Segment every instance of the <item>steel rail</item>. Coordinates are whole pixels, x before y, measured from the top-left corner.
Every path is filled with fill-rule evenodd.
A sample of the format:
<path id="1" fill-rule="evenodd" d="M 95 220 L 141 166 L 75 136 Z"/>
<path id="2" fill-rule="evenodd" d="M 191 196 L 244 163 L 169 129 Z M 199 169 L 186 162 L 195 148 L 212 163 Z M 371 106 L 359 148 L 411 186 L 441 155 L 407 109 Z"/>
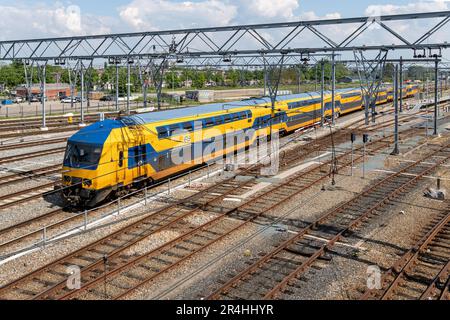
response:
<path id="1" fill-rule="evenodd" d="M 423 251 L 424 249 L 428 247 L 435 238 L 438 233 L 443 229 L 450 220 L 450 210 L 445 217 L 436 225 L 421 239 L 420 244 L 415 246 L 406 253 L 394 266 L 388 273 L 395 272 L 395 279 L 384 291 L 383 289 L 381 300 L 387 300 L 400 283 L 408 270 L 415 264 L 419 256 Z"/>
<path id="2" fill-rule="evenodd" d="M 366 292 L 361 296 L 360 300 L 366 300 L 375 294 L 381 295 L 381 299 L 386 300 L 399 285 L 402 280 L 402 278 L 415 264 L 421 253 L 423 253 L 428 246 L 434 241 L 436 236 L 446 227 L 446 225 L 450 220 L 450 208 L 447 212 L 421 239 L 401 257 L 383 276 L 382 283 L 390 282 L 388 286 L 384 289 L 379 290 L 373 289 L 366 290 Z M 422 295 L 423 298 L 428 298 L 431 292 L 433 291 L 435 283 L 438 279 L 436 277 L 430 284 L 426 291 Z M 389 281 L 387 277 L 393 277 L 394 281 Z M 446 270 L 444 266 L 443 273 Z"/>
<path id="3" fill-rule="evenodd" d="M 6 157 L 0 158 L 0 164 L 1 164 L 20 161 L 24 160 L 53 154 L 58 153 L 65 151 L 66 147 L 57 147 L 59 148 L 54 148 L 50 149 L 27 153 Z"/>
<path id="4" fill-rule="evenodd" d="M 51 267 L 51 266 L 53 263 L 50 264 L 37 270 L 33 273 L 28 275 L 26 275 L 18 279 L 9 285 L 19 284 L 19 283 L 27 278 L 36 274 L 40 271 L 41 271 L 47 267 Z M 73 256 L 80 252 L 81 251 L 77 251 L 63 258 L 69 258 L 67 257 Z M 315 143 L 318 141 L 313 141 L 310 143 L 312 147 L 315 147 Z M 358 120 L 353 122 L 349 125 L 352 125 L 361 121 L 362 120 Z M 145 220 L 145 218 L 137 222 L 137 224 Z M 113 234 L 109 236 L 106 238 L 110 238 L 115 235 Z M 91 244 L 94 245 L 100 242 L 95 242 L 97 243 Z M 326 137 L 323 137 L 324 141 L 325 141 Z M 2 291 L 0 287 L 0 292 Z M 57 261 L 53 262 L 56 263 L 57 263 Z M 213 188 L 214 186 L 210 187 Z M 191 197 L 195 197 L 195 194 L 194 196 Z M 102 239 L 98 240 L 101 241 Z M 301 157 L 302 156 L 298 157 L 301 158 Z M 208 190 L 203 190 L 206 191 Z M 80 249 L 81 250 L 84 248 Z"/>
<path id="5" fill-rule="evenodd" d="M 53 182 L 25 190 L 20 191 L 12 194 L 8 194 L 0 197 L 0 201 L 6 201 L 19 196 L 25 195 L 29 193 L 32 193 L 39 190 L 44 189 L 55 186 L 57 182 Z M 31 201 L 31 200 L 39 198 L 51 192 L 50 190 L 48 191 L 42 192 L 34 195 L 28 196 L 24 198 L 0 204 L 0 210 L 10 207 L 18 205 L 25 202 Z"/>
<path id="6" fill-rule="evenodd" d="M 440 296 L 444 299 L 445 299 L 445 289 L 448 287 L 450 278 L 449 276 L 450 270 L 450 259 L 442 268 L 441 270 L 432 281 L 431 283 L 423 294 L 421 295 L 420 300 L 422 300 L 431 299 L 433 292 L 437 289 L 438 285 L 438 283 L 442 281 L 444 285 L 442 292 Z"/>
<path id="7" fill-rule="evenodd" d="M 449 144 L 439 150 L 412 164 L 406 167 L 400 171 L 385 178 L 352 199 L 342 204 L 337 208 L 330 211 L 298 232 L 297 234 L 284 242 L 271 252 L 267 254 L 245 270 L 238 274 L 213 293 L 206 299 L 214 299 L 218 298 L 220 294 L 237 285 L 240 280 L 254 272 L 280 252 L 300 239 L 309 231 L 343 211 L 348 205 L 368 194 L 377 187 L 381 186 L 385 183 L 393 178 L 397 177 L 409 169 L 414 167 L 450 146 Z M 308 260 L 304 262 L 265 295 L 265 299 L 273 296 L 287 285 L 290 281 L 301 273 L 307 270 L 310 265 L 325 252 L 325 250 L 333 246 L 344 234 L 347 231 L 354 227 L 381 205 L 395 196 L 408 185 L 446 161 L 450 156 L 448 156 L 410 180 L 396 189 L 395 192 L 391 192 L 375 205 L 362 213 L 359 218 L 353 221 L 345 229 L 340 232 L 314 253 Z"/>
<path id="8" fill-rule="evenodd" d="M 44 140 L 25 142 L 16 144 L 8 144 L 0 145 L 0 151 L 10 150 L 15 149 L 22 148 L 39 145 L 45 145 L 66 142 L 68 138 L 58 138 L 54 139 Z"/>
<path id="9" fill-rule="evenodd" d="M 25 171 L 13 174 L 2 176 L 0 178 L 0 187 L 2 187 L 13 184 L 34 179 L 34 178 L 46 176 L 56 173 L 62 172 L 61 165 L 54 165 L 38 169 Z"/>

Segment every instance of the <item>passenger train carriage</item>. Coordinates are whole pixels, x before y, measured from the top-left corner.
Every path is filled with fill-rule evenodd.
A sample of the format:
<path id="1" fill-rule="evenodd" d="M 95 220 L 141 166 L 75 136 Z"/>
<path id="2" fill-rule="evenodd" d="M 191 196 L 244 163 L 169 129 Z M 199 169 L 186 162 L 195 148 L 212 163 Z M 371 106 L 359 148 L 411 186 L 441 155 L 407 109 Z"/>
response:
<path id="1" fill-rule="evenodd" d="M 112 120 L 105 120 L 83 128 L 69 139 L 64 159 L 62 193 L 65 199 L 72 204 L 92 207 L 108 198 L 126 195 L 133 187 L 143 186 L 187 170 L 200 164 L 213 161 L 225 155 L 250 146 L 263 136 L 267 136 L 272 129 L 285 134 L 319 123 L 321 116 L 321 94 L 316 92 L 293 95 L 281 96 L 277 98 L 273 117 L 269 98 L 250 99 L 231 103 L 212 104 L 195 107 L 133 115 Z M 336 91 L 335 110 L 337 116 L 363 108 L 363 100 L 360 89 L 351 88 Z M 331 92 L 324 92 L 324 117 L 331 118 L 332 99 Z M 227 140 L 218 145 L 214 143 L 227 134 L 232 136 L 245 132 L 246 138 L 230 144 Z M 381 89 L 378 93 L 377 105 L 390 99 L 388 89 Z M 189 153 L 188 161 L 174 162 L 174 155 L 184 157 Z M 405 90 L 405 97 L 414 95 L 417 89 L 412 87 Z"/>

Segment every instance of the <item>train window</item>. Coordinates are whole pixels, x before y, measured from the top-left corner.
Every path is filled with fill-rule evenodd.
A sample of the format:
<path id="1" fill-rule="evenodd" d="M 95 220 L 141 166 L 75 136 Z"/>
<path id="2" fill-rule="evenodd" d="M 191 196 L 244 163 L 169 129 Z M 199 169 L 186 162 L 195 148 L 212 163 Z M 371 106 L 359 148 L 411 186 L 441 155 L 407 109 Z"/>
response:
<path id="1" fill-rule="evenodd" d="M 180 125 L 178 124 L 173 124 L 169 126 L 169 136 L 173 136 L 176 132 L 180 130 Z"/>
<path id="2" fill-rule="evenodd" d="M 218 116 L 214 118 L 215 124 L 218 125 L 224 124 L 224 120 L 222 116 Z"/>
<path id="3" fill-rule="evenodd" d="M 184 123 L 183 124 L 183 129 L 189 131 L 193 131 L 193 123 L 191 122 L 186 122 Z"/>
<path id="4" fill-rule="evenodd" d="M 226 114 L 225 116 L 224 114 L 225 123 L 228 123 L 232 121 L 232 118 L 230 114 Z"/>
<path id="5" fill-rule="evenodd" d="M 206 119 L 205 120 L 205 127 L 210 127 L 214 126 L 214 122 L 213 118 L 208 118 Z"/>
<path id="6" fill-rule="evenodd" d="M 235 113 L 236 114 L 232 114 L 232 118 L 234 122 L 235 121 L 239 120 L 239 114 Z"/>
<path id="7" fill-rule="evenodd" d="M 158 138 L 161 139 L 167 138 L 169 136 L 168 131 L 166 127 L 158 127 L 157 130 L 158 134 Z"/>
<path id="8" fill-rule="evenodd" d="M 247 111 L 247 116 L 248 118 L 252 118 L 252 112 L 251 111 Z"/>
<path id="9" fill-rule="evenodd" d="M 70 167 L 74 167 L 78 168 L 82 167 L 87 168 L 94 168 L 98 165 L 102 152 L 102 148 L 98 146 L 88 144 L 68 143 L 64 160 L 64 165 Z"/>
<path id="10" fill-rule="evenodd" d="M 121 151 L 119 153 L 119 164 L 118 162 L 119 167 L 123 167 L 124 157 L 124 153 L 125 152 Z"/>

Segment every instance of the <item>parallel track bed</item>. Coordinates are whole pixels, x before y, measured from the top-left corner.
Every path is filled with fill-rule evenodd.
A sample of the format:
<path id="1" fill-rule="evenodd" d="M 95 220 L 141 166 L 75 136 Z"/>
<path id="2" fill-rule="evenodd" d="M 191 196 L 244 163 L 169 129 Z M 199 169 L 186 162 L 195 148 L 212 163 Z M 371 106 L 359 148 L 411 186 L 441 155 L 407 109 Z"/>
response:
<path id="1" fill-rule="evenodd" d="M 279 295 L 292 293 L 301 280 L 305 280 L 305 276 L 318 260 L 326 257 L 327 251 L 348 234 L 353 231 L 362 223 L 382 212 L 389 203 L 414 187 L 421 177 L 434 171 L 437 167 L 450 159 L 450 145 L 438 149 L 422 159 L 383 179 L 345 203 L 331 210 L 317 220 L 305 224 L 287 240 L 276 245 L 274 249 L 255 261 L 251 266 L 237 274 L 232 274 L 215 292 L 208 296 L 209 299 L 273 299 Z M 433 165 L 424 164 L 433 160 Z"/>

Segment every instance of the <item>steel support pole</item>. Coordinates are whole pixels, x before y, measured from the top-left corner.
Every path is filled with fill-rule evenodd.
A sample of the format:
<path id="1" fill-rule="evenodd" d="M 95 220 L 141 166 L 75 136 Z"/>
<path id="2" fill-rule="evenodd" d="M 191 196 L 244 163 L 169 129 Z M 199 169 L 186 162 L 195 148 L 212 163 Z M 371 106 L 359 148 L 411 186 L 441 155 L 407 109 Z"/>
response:
<path id="1" fill-rule="evenodd" d="M 433 134 L 436 135 L 437 135 L 438 118 L 438 72 L 439 62 L 437 57 L 436 56 L 435 65 L 435 78 L 434 95 L 435 93 L 434 100 L 434 125 Z"/>
<path id="2" fill-rule="evenodd" d="M 399 95 L 401 98 L 402 94 L 402 90 L 401 85 L 399 87 L 399 65 L 395 65 L 394 78 L 394 109 L 395 115 L 394 142 L 394 149 L 392 153 L 390 154 L 394 155 L 398 155 L 399 153 Z"/>
<path id="3" fill-rule="evenodd" d="M 84 67 L 82 62 L 81 65 L 81 101 L 80 106 L 81 120 L 79 125 L 80 127 L 85 126 L 84 119 L 84 102 L 85 90 L 84 71 Z"/>
<path id="4" fill-rule="evenodd" d="M 333 51 L 332 60 L 332 88 L 331 92 L 332 96 L 332 125 L 336 124 L 335 123 L 335 100 L 336 82 L 336 78 L 335 80 L 336 74 L 336 72 L 335 55 Z"/>
<path id="5" fill-rule="evenodd" d="M 71 109 L 75 108 L 74 107 L 74 92 L 75 90 L 73 82 L 72 83 L 70 86 L 71 88 Z"/>
<path id="6" fill-rule="evenodd" d="M 130 105 L 131 87 L 131 64 L 129 58 L 127 61 L 127 111 L 126 109 L 127 114 L 130 114 Z"/>
<path id="7" fill-rule="evenodd" d="M 264 85 L 264 92 L 263 96 L 266 96 L 267 94 L 267 78 L 266 63 L 264 59 L 264 79 L 263 77 L 264 81 L 263 79 Z"/>
<path id="8" fill-rule="evenodd" d="M 324 93 L 324 89 L 325 83 L 324 85 L 325 78 L 325 74 L 324 63 L 322 60 L 321 65 L 321 124 L 322 128 L 324 126 L 325 118 L 325 110 Z"/>
<path id="9" fill-rule="evenodd" d="M 399 65 L 399 86 L 400 90 L 399 101 L 399 112 L 402 113 L 403 111 L 403 59 L 401 55 Z"/>
<path id="10" fill-rule="evenodd" d="M 116 107 L 116 111 L 119 111 L 119 64 L 117 60 L 115 61 L 116 67 L 116 85 L 115 92 L 116 98 L 115 96 Z"/>
<path id="11" fill-rule="evenodd" d="M 143 88 L 143 104 L 144 108 L 147 108 L 148 104 L 147 103 L 147 84 L 144 83 Z"/>
<path id="12" fill-rule="evenodd" d="M 41 79 L 41 86 L 42 90 L 41 95 L 42 115 L 42 125 L 41 130 L 43 131 L 47 131 L 48 129 L 46 125 L 46 67 L 47 63 L 46 61 L 43 65 L 42 70 Z"/>

